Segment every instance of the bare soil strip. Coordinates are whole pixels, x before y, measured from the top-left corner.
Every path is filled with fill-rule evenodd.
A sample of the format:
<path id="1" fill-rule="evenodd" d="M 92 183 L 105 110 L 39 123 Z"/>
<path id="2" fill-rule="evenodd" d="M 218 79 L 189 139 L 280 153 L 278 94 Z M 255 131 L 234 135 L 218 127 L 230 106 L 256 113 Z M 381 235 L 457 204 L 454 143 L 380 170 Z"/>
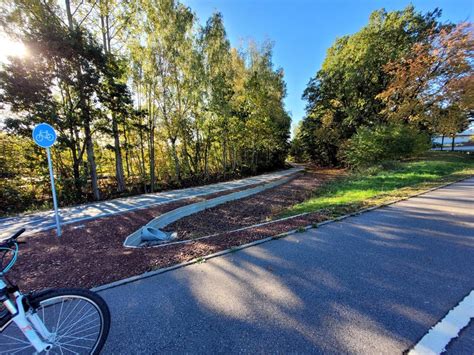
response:
<path id="1" fill-rule="evenodd" d="M 288 205 L 301 201 L 310 195 L 312 190 L 324 181 L 342 174 L 337 170 L 310 171 L 288 183 L 249 198 L 224 205 L 211 210 L 202 212 L 183 222 L 179 230 L 183 238 L 189 236 L 193 230 L 193 236 L 204 235 L 211 231 L 219 234 L 210 238 L 183 244 L 172 245 L 156 248 L 129 249 L 122 246 L 125 237 L 158 215 L 205 198 L 183 200 L 138 211 L 130 212 L 65 226 L 62 238 L 57 238 L 52 230 L 39 233 L 27 238 L 27 244 L 21 245 L 19 259 L 9 276 L 25 290 L 35 290 L 48 287 L 93 287 L 143 273 L 155 269 L 169 266 L 283 232 L 325 219 L 324 215 L 312 214 L 242 231 L 228 233 L 228 231 L 260 222 L 275 215 Z M 206 200 L 237 190 L 233 190 L 207 196 Z M 206 218 L 212 218 L 216 226 L 211 228 Z M 230 206 L 239 202 L 239 207 Z"/>

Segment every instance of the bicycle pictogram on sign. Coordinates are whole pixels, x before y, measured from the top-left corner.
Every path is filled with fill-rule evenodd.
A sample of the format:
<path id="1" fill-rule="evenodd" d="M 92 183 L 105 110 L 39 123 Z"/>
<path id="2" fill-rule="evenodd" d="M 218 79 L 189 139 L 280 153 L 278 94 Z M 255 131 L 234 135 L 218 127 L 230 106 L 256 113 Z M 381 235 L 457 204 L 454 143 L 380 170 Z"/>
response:
<path id="1" fill-rule="evenodd" d="M 32 136 L 36 144 L 44 148 L 48 148 L 50 147 L 55 143 L 56 139 L 56 133 L 53 127 L 48 124 L 44 123 L 40 123 L 42 124 L 39 124 L 34 128 Z"/>
<path id="2" fill-rule="evenodd" d="M 42 142 L 44 141 L 49 142 L 54 140 L 54 136 L 47 131 L 45 131 L 43 130 L 38 133 L 35 138 L 36 141 Z"/>

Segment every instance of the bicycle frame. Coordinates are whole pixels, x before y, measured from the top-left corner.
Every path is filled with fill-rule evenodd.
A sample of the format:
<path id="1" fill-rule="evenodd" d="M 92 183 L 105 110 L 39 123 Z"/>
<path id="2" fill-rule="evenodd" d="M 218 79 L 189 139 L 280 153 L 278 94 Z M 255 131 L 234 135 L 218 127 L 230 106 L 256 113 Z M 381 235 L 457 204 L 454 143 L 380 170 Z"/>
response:
<path id="1" fill-rule="evenodd" d="M 25 310 L 24 300 L 25 296 L 18 290 L 13 292 L 14 300 L 10 299 L 9 294 L 8 285 L 2 277 L 0 277 L 0 301 L 11 315 L 12 319 L 38 353 L 52 349 L 52 344 L 46 341 L 54 336 L 48 331 L 36 313 L 31 309 Z"/>

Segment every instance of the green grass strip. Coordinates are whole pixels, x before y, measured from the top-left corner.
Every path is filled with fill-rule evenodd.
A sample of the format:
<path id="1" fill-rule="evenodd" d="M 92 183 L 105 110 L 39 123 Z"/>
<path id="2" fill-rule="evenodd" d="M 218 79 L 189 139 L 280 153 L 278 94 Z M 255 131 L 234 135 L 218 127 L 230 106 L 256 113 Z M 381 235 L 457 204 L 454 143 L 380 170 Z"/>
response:
<path id="1" fill-rule="evenodd" d="M 334 181 L 329 182 L 318 189 L 311 198 L 286 210 L 280 217 L 289 216 L 306 212 L 312 212 L 320 210 L 325 210 L 335 215 L 352 211 L 391 200 L 395 197 L 402 198 L 424 189 L 428 189 L 445 183 L 474 175 L 474 154 L 443 152 L 430 152 L 418 160 L 404 162 L 392 163 L 370 168 L 359 172 L 355 172 Z"/>

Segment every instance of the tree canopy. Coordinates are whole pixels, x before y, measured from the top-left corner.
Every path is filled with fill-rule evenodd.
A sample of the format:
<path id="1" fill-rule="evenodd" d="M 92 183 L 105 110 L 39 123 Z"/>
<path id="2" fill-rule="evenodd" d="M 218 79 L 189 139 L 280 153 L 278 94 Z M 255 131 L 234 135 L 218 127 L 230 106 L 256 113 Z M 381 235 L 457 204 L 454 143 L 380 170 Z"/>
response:
<path id="1" fill-rule="evenodd" d="M 347 140 L 355 134 L 359 127 L 380 125 L 393 120 L 401 120 L 432 133 L 440 132 L 439 127 L 454 126 L 445 122 L 450 118 L 461 117 L 455 131 L 459 131 L 467 118 L 466 112 L 472 107 L 472 32 L 467 24 L 456 25 L 439 23 L 441 11 L 437 9 L 425 14 L 416 11 L 412 5 L 403 10 L 388 12 L 382 9 L 371 14 L 368 24 L 355 34 L 339 38 L 328 50 L 322 67 L 309 82 L 303 96 L 307 101 L 306 114 L 298 135 L 298 144 L 303 144 L 306 152 L 313 160 L 323 164 L 339 164 L 338 152 Z M 451 114 L 456 111 L 459 115 L 438 113 L 453 105 L 460 109 L 450 109 Z"/>
<path id="2" fill-rule="evenodd" d="M 7 130 L 0 135 L 0 145 L 6 153 L 0 161 L 2 174 L 9 177 L 0 188 L 3 200 L 8 202 L 23 196 L 25 209 L 43 201 L 48 194 L 42 152 L 30 140 L 32 127 L 39 122 L 50 122 L 59 132 L 58 143 L 53 150 L 61 203 L 75 203 L 127 193 L 151 192 L 166 186 L 183 186 L 282 167 L 289 147 L 290 118 L 283 105 L 286 90 L 282 70 L 273 68 L 271 43 L 258 44 L 251 42 L 246 47 L 232 48 L 227 37 L 222 15 L 215 12 L 202 27 L 192 9 L 174 0 L 145 0 L 136 2 L 52 0 L 9 0 L 4 2 L 0 22 L 2 29 L 27 47 L 29 56 L 10 59 L 0 67 L 0 100 L 4 109 L 3 127 Z M 22 168 L 13 168 L 9 154 L 31 154 L 32 150 L 36 159 L 19 159 Z M 27 149 L 9 148 L 9 133 L 24 137 L 19 144 Z M 23 182 L 13 184 L 14 178 Z"/>

